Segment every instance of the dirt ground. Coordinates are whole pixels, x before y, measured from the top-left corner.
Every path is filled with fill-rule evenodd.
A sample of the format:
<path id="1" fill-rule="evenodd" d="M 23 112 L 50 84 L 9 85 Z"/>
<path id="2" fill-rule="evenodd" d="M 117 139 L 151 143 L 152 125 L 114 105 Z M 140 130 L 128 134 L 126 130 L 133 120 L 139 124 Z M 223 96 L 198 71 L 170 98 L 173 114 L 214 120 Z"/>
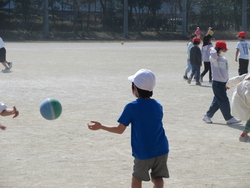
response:
<path id="1" fill-rule="evenodd" d="M 103 131 L 92 131 L 87 128 L 87 123 L 91 120 L 95 120 L 107 125 L 116 125 L 118 118 L 126 103 L 135 99 L 131 92 L 131 84 L 126 78 L 142 68 L 147 68 L 154 72 L 157 79 L 153 97 L 164 106 L 164 125 L 170 144 L 170 151 L 168 164 L 171 178 L 165 180 L 165 187 L 178 188 L 250 188 L 249 143 L 239 143 L 238 139 L 246 122 L 236 125 L 227 125 L 219 110 L 212 119 L 214 124 L 206 124 L 201 119 L 208 109 L 213 97 L 211 86 L 206 75 L 202 86 L 196 86 L 194 81 L 190 85 L 182 78 L 186 64 L 186 41 L 150 42 L 126 42 L 122 45 L 118 42 L 6 42 L 7 60 L 13 62 L 13 67 L 10 73 L 0 73 L 1 90 L 0 91 L 1 101 L 11 108 L 14 104 L 21 113 L 15 120 L 10 117 L 0 117 L 0 123 L 8 127 L 5 131 L 0 131 L 0 188 L 126 188 L 130 187 L 133 159 L 131 155 L 130 138 L 130 126 L 121 136 Z M 40 103 L 47 98 L 56 98 L 61 102 L 63 109 L 61 116 L 56 120 L 50 121 L 43 119 L 39 111 Z M 237 75 L 238 64 L 234 61 L 236 41 L 228 41 L 228 51 L 226 55 L 229 62 L 229 69 L 230 77 Z M 152 187 L 151 182 L 144 182 L 142 187 L 147 188 Z M 228 95 L 231 100 L 234 87 L 228 91 Z"/>

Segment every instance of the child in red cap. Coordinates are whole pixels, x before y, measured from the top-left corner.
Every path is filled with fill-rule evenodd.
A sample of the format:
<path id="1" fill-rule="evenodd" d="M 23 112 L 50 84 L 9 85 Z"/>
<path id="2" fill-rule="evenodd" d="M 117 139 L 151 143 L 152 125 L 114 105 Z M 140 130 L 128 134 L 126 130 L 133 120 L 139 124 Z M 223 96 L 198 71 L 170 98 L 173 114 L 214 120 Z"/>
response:
<path id="1" fill-rule="evenodd" d="M 248 51 L 250 48 L 250 42 L 249 44 L 246 40 L 245 42 L 246 33 L 244 31 L 240 31 L 237 36 L 239 41 L 236 46 L 236 52 L 235 61 L 238 62 L 238 55 L 239 57 L 239 67 L 238 71 L 239 75 L 242 75 L 248 73 L 249 57 L 249 51 Z"/>
<path id="2" fill-rule="evenodd" d="M 193 46 L 190 51 L 190 62 L 192 69 L 192 71 L 190 77 L 189 77 L 187 82 L 190 84 L 193 77 L 194 76 L 196 75 L 195 80 L 196 78 L 196 85 L 201 85 L 200 80 L 200 68 L 202 64 L 202 56 L 201 51 L 199 47 L 199 46 L 201 42 L 200 38 L 196 37 L 194 38 L 193 39 Z"/>
<path id="3" fill-rule="evenodd" d="M 231 114 L 231 112 L 229 100 L 227 96 L 226 89 L 227 91 L 226 84 L 229 78 L 228 73 L 228 62 L 226 58 L 225 59 L 224 54 L 227 50 L 226 42 L 222 41 L 217 41 L 215 47 L 216 48 L 211 48 L 210 53 L 210 59 L 212 74 L 212 87 L 214 95 L 214 97 L 209 109 L 204 116 L 203 120 L 207 123 L 212 123 L 211 119 L 217 111 L 219 108 L 221 111 L 223 116 L 226 121 L 227 124 L 233 124 L 240 123 L 241 121 L 234 118 Z"/>

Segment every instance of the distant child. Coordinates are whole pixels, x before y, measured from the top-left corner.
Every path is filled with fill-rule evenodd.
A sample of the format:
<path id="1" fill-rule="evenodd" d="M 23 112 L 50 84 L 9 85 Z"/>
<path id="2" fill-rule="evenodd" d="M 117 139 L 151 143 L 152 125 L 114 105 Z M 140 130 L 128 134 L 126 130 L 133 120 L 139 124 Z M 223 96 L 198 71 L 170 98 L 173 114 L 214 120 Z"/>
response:
<path id="1" fill-rule="evenodd" d="M 4 46 L 4 43 L 1 37 L 0 38 L 0 61 L 5 68 L 6 69 L 1 70 L 4 72 L 8 72 L 12 67 L 12 62 L 7 62 L 6 59 L 6 50 Z"/>
<path id="2" fill-rule="evenodd" d="M 224 118 L 229 125 L 232 124 L 240 123 L 241 121 L 234 118 L 231 114 L 231 112 L 229 100 L 227 96 L 226 89 L 227 91 L 226 84 L 229 78 L 228 73 L 228 62 L 223 53 L 225 53 L 227 50 L 226 42 L 222 41 L 217 41 L 215 47 L 216 48 L 211 48 L 210 53 L 210 59 L 212 74 L 212 87 L 214 95 L 214 97 L 209 109 L 204 116 L 203 120 L 207 123 L 212 123 L 211 119 L 217 111 L 219 109 L 220 109 Z"/>
<path id="3" fill-rule="evenodd" d="M 248 134 L 250 131 L 250 74 L 245 74 L 243 75 L 234 77 L 228 80 L 227 85 L 228 88 L 237 85 L 234 91 L 232 98 L 232 114 L 235 115 L 243 120 L 247 121 L 243 132 L 239 138 L 239 141 L 244 142 L 250 142 L 250 138 L 249 138 Z"/>
<path id="4" fill-rule="evenodd" d="M 163 178 L 169 178 L 169 174 L 167 164 L 169 149 L 168 140 L 165 133 L 162 120 L 163 116 L 163 109 L 160 103 L 151 98 L 153 94 L 153 89 L 155 85 L 155 75 L 149 70 L 145 69 L 141 69 L 127 79 L 132 82 L 132 92 L 137 98 L 136 100 L 131 102 L 126 105 L 118 121 L 118 126 L 107 126 L 95 121 L 91 121 L 88 125 L 89 129 L 94 130 L 102 129 L 114 133 L 122 134 L 127 126 L 131 125 L 131 138 L 132 154 L 134 157 L 134 165 L 132 177 L 132 188 L 141 188 L 142 184 L 142 181 L 152 181 L 155 187 L 160 188 L 164 188 L 164 183 Z M 151 171 L 150 176 L 149 171 Z"/>
<path id="5" fill-rule="evenodd" d="M 195 45 L 191 48 L 190 53 L 190 62 L 192 67 L 192 71 L 190 77 L 189 77 L 187 82 L 190 84 L 192 79 L 195 74 L 196 76 L 196 85 L 201 85 L 200 80 L 200 68 L 202 64 L 202 56 L 201 51 L 199 47 L 201 41 L 200 38 L 196 37 L 193 40 L 193 44 Z"/>
<path id="6" fill-rule="evenodd" d="M 188 80 L 188 74 L 192 69 L 192 67 L 190 63 L 190 51 L 193 46 L 194 46 L 193 43 L 193 38 L 197 37 L 198 36 L 194 34 L 190 36 L 190 40 L 188 44 L 187 45 L 187 66 L 185 70 L 185 72 L 183 78 L 187 80 Z"/>
<path id="7" fill-rule="evenodd" d="M 236 46 L 236 52 L 235 61 L 238 62 L 238 54 L 239 56 L 239 67 L 238 71 L 239 75 L 244 75 L 242 74 L 248 73 L 249 57 L 249 55 L 250 43 L 249 43 L 245 41 L 246 35 L 247 34 L 243 31 L 237 35 L 239 41 Z"/>
<path id="8" fill-rule="evenodd" d="M 201 34 L 204 35 L 204 33 L 199 29 L 201 28 L 197 27 L 195 33 L 194 31 L 195 36 L 196 34 L 199 39 Z"/>
<path id="9" fill-rule="evenodd" d="M 17 117 L 19 114 L 19 113 L 15 106 L 13 106 L 13 109 L 8 109 L 6 105 L 5 104 L 0 102 L 0 115 L 3 116 L 7 116 L 14 115 L 13 118 Z M 6 127 L 0 124 L 0 129 L 5 130 L 6 128 Z"/>
<path id="10" fill-rule="evenodd" d="M 212 76 L 210 62 L 209 58 L 210 56 L 210 48 L 213 47 L 212 42 L 211 44 L 212 36 L 210 35 L 206 35 L 208 36 L 204 36 L 203 41 L 203 45 L 201 50 L 202 56 L 202 60 L 204 64 L 204 70 L 201 74 L 201 79 L 200 77 L 201 82 L 203 82 L 203 78 L 208 71 L 209 71 L 209 82 L 212 82 Z"/>
<path id="11" fill-rule="evenodd" d="M 209 35 L 213 36 L 214 32 L 212 31 L 212 27 L 209 27 L 207 33 L 207 35 Z"/>

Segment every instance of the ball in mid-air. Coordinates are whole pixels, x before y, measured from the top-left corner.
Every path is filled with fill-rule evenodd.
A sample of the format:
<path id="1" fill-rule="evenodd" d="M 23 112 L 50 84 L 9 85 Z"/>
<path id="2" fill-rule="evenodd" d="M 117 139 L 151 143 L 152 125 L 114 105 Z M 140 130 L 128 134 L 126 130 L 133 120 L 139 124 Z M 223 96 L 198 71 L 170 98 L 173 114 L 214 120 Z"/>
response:
<path id="1" fill-rule="evenodd" d="M 48 120 L 52 120 L 56 119 L 60 116 L 62 111 L 62 107 L 60 103 L 57 99 L 52 98 L 48 98 L 46 99 L 41 103 L 40 108 L 40 112 L 43 117 Z"/>
<path id="2" fill-rule="evenodd" d="M 124 43 L 124 41 L 121 41 L 121 45 L 125 44 Z"/>

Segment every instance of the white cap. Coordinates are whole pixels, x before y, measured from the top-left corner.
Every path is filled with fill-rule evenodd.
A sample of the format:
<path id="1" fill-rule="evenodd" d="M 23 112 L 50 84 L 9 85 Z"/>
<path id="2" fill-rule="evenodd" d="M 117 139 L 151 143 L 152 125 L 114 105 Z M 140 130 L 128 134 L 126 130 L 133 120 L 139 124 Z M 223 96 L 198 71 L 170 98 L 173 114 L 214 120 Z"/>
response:
<path id="1" fill-rule="evenodd" d="M 148 91 L 153 91 L 153 89 L 155 85 L 155 75 L 149 70 L 145 69 L 141 69 L 138 71 L 133 75 L 128 77 L 128 80 L 132 82 L 140 89 Z"/>
<path id="2" fill-rule="evenodd" d="M 0 113 L 6 109 L 7 109 L 7 106 L 3 103 L 0 102 Z"/>

